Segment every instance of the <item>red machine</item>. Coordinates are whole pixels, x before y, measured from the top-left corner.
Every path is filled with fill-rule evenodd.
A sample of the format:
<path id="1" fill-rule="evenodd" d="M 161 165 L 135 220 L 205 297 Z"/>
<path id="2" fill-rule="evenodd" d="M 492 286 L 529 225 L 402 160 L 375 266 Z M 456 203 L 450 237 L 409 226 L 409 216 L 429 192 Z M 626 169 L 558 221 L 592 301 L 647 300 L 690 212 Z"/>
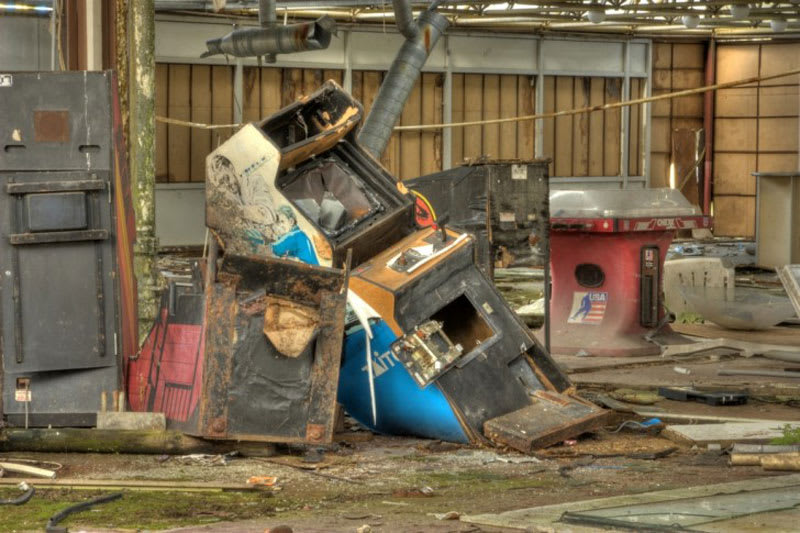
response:
<path id="1" fill-rule="evenodd" d="M 623 356 L 655 355 L 660 353 L 660 346 L 644 338 L 657 329 L 662 335 L 672 331 L 665 323 L 661 277 L 666 254 L 675 232 L 680 229 L 711 228 L 711 217 L 699 215 L 697 210 L 675 189 L 646 189 L 642 190 L 614 190 L 552 191 L 550 196 L 551 210 L 551 256 L 552 290 L 550 313 L 552 330 L 551 353 L 568 355 Z"/>

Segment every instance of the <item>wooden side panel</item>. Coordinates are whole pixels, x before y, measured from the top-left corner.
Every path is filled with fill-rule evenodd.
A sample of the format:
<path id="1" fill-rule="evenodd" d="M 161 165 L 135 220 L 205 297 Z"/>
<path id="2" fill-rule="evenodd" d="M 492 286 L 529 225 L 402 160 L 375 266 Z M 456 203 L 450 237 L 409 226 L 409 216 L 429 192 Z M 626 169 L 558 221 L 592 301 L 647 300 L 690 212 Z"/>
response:
<path id="1" fill-rule="evenodd" d="M 168 148 L 168 182 L 185 182 L 190 180 L 190 129 L 184 126 L 170 124 L 168 128 L 169 143 Z M 190 99 L 191 95 L 191 67 L 187 65 L 171 64 L 169 68 L 169 82 L 168 117 L 188 121 L 191 117 Z"/>
<path id="2" fill-rule="evenodd" d="M 717 83 L 722 83 L 744 79 L 758 76 L 759 68 L 759 45 L 721 45 L 717 47 L 716 58 L 716 78 Z"/>
<path id="3" fill-rule="evenodd" d="M 756 179 L 750 174 L 755 171 L 792 171 L 798 169 L 798 149 L 800 145 L 798 117 L 800 108 L 799 76 L 764 81 L 745 87 L 720 91 L 716 98 L 714 172 L 715 202 L 715 235 L 752 237 L 755 232 Z M 800 67 L 800 43 L 777 43 L 722 45 L 717 47 L 717 83 L 757 76 L 767 76 Z"/>
<path id="4" fill-rule="evenodd" d="M 261 118 L 266 118 L 281 109 L 282 105 L 282 82 L 283 74 L 281 69 L 275 68 L 265 67 L 260 69 L 260 112 Z"/>
<path id="5" fill-rule="evenodd" d="M 282 78 L 281 103 L 281 107 L 284 107 L 292 103 L 302 96 L 303 92 L 303 85 L 304 81 L 303 76 L 303 70 L 296 68 L 291 68 L 287 69 L 284 69 Z"/>
<path id="6" fill-rule="evenodd" d="M 465 120 L 464 103 L 464 96 L 465 92 L 464 85 L 465 74 L 452 74 L 452 109 L 451 113 L 453 122 L 461 122 Z M 451 155 L 451 166 L 455 167 L 461 165 L 464 159 L 464 128 L 453 128 L 451 131 L 451 140 L 452 144 Z"/>
<path id="7" fill-rule="evenodd" d="M 483 119 L 483 76 L 479 74 L 464 74 L 464 121 L 478 121 Z M 480 157 L 484 153 L 482 147 L 482 130 L 481 126 L 471 126 L 463 128 L 464 142 L 463 154 L 464 158 L 472 159 Z"/>
<path id="8" fill-rule="evenodd" d="M 573 116 L 564 116 L 555 118 L 554 169 L 554 176 L 573 176 L 572 159 L 573 129 Z M 555 90 L 555 105 L 557 111 L 573 109 L 574 87 L 574 77 L 556 77 Z"/>
<path id="9" fill-rule="evenodd" d="M 669 154 L 659 153 L 653 153 L 651 156 L 651 175 L 650 186 L 654 188 L 665 187 L 670 187 L 669 176 L 670 158 Z"/>
<path id="10" fill-rule="evenodd" d="M 261 97 L 261 73 L 259 67 L 244 67 L 243 72 L 243 122 L 253 122 L 258 121 L 262 118 L 260 101 Z"/>
<path id="11" fill-rule="evenodd" d="M 500 87 L 499 96 L 500 118 L 506 118 L 526 114 L 522 111 L 518 111 L 519 104 L 521 104 L 518 94 L 518 77 L 511 75 L 502 75 L 500 78 Z M 518 136 L 517 130 L 518 126 L 525 123 L 518 123 L 511 122 L 501 124 L 499 130 L 499 157 L 505 159 L 517 157 L 518 152 L 517 148 Z"/>
<path id="12" fill-rule="evenodd" d="M 716 153 L 714 159 L 714 190 L 717 195 L 755 195 L 756 189 L 756 179 L 751 174 L 757 170 L 757 156 L 753 153 L 746 154 L 740 153 Z"/>
<path id="13" fill-rule="evenodd" d="M 779 44 L 766 44 L 761 46 L 760 76 L 768 76 L 782 73 L 787 71 L 800 69 L 800 44 L 796 43 L 784 43 Z M 800 75 L 789 76 L 761 82 L 761 86 L 784 85 L 797 85 L 800 81 Z"/>
<path id="14" fill-rule="evenodd" d="M 672 65 L 672 43 L 665 43 L 653 42 L 653 69 L 670 69 Z"/>
<path id="15" fill-rule="evenodd" d="M 641 150 L 642 142 L 642 105 L 630 106 L 629 121 L 629 149 L 628 174 L 631 176 L 638 176 L 641 172 L 641 167 L 642 155 Z M 641 97 L 643 84 L 640 79 L 630 79 L 630 91 L 631 99 L 637 99 Z"/>
<path id="16" fill-rule="evenodd" d="M 212 93 L 211 102 L 212 106 L 211 117 L 212 124 L 233 124 L 233 78 L 234 72 L 233 67 L 219 65 L 211 66 L 212 86 Z M 212 135 L 212 149 L 214 149 L 227 139 L 233 132 L 232 128 L 214 129 Z"/>
<path id="17" fill-rule="evenodd" d="M 441 92 L 437 89 L 439 74 L 429 73 L 422 74 L 421 107 L 420 124 L 432 124 L 441 122 L 441 102 L 437 105 L 437 95 Z M 433 130 L 421 131 L 420 175 L 430 174 L 441 170 L 441 165 L 437 158 L 437 153 L 440 158 L 441 152 L 439 147 L 441 136 L 440 132 Z"/>
<path id="18" fill-rule="evenodd" d="M 301 96 L 305 96 L 310 94 L 320 88 L 324 81 L 323 76 L 323 71 L 320 69 L 303 69 L 303 92 Z"/>
<path id="19" fill-rule="evenodd" d="M 617 108 L 616 109 L 604 111 L 604 117 L 605 129 L 604 133 L 605 139 L 604 145 L 605 149 L 604 162 L 604 176 L 616 176 L 620 174 L 621 125 L 621 109 Z M 612 103 L 620 102 L 622 94 L 622 80 L 619 78 L 607 78 L 605 81 L 605 103 Z"/>
<path id="20" fill-rule="evenodd" d="M 605 138 L 604 133 L 604 112 L 600 111 L 596 111 L 588 115 L 589 127 L 588 146 L 589 150 L 588 159 L 588 175 L 593 176 L 600 176 L 604 175 Z M 593 106 L 605 104 L 605 99 L 604 90 L 605 80 L 601 78 L 596 77 L 590 79 L 590 98 L 589 105 Z"/>
<path id="21" fill-rule="evenodd" d="M 715 117 L 722 118 L 745 117 L 750 117 L 754 116 L 758 107 L 758 90 L 755 88 L 740 88 L 723 89 L 716 92 L 715 99 Z"/>
<path id="22" fill-rule="evenodd" d="M 704 69 L 706 48 L 704 43 L 673 43 L 672 66 L 673 69 Z"/>
<path id="23" fill-rule="evenodd" d="M 797 152 L 798 148 L 798 119 L 795 117 L 785 117 L 781 118 L 760 118 L 758 121 L 758 147 L 759 153 L 792 152 Z M 796 170 L 794 168 L 786 170 Z"/>
<path id="24" fill-rule="evenodd" d="M 581 113 L 573 116 L 573 132 L 572 175 L 575 176 L 584 177 L 589 175 L 589 115 L 585 113 Z M 576 77 L 574 80 L 573 91 L 573 107 L 577 109 L 586 107 L 590 104 L 591 78 L 585 77 Z"/>
<path id="25" fill-rule="evenodd" d="M 483 120 L 490 120 L 499 118 L 500 106 L 500 81 L 498 75 L 484 75 L 483 85 Z M 482 154 L 491 159 L 496 159 L 500 156 L 499 143 L 500 128 L 499 124 L 484 124 L 482 130 Z"/>
<path id="26" fill-rule="evenodd" d="M 211 67 L 204 65 L 192 65 L 191 70 L 191 120 L 198 123 L 209 124 L 212 118 L 211 107 Z M 203 182 L 205 178 L 205 158 L 211 150 L 211 130 L 197 128 L 190 128 L 191 153 L 190 174 L 190 182 Z"/>
<path id="27" fill-rule="evenodd" d="M 543 126 L 543 155 L 551 160 L 549 174 L 552 176 L 556 175 L 554 170 L 555 148 L 555 119 L 544 119 Z M 548 113 L 555 111 L 555 86 L 556 78 L 553 76 L 545 76 L 543 92 L 544 100 L 544 107 L 543 112 Z"/>
<path id="28" fill-rule="evenodd" d="M 755 237 L 755 196 L 735 196 L 717 195 L 714 199 L 714 232 L 716 236 L 728 236 Z"/>
<path id="29" fill-rule="evenodd" d="M 523 159 L 530 159 L 534 158 L 535 152 L 535 125 L 534 121 L 517 122 L 517 157 Z M 535 111 L 535 95 L 534 78 L 530 76 L 518 76 L 517 105 L 519 115 L 533 115 Z M 505 134 L 502 138 L 506 139 Z"/>
<path id="30" fill-rule="evenodd" d="M 419 176 L 421 169 L 420 159 L 421 155 L 421 133 L 418 131 L 408 131 L 400 133 L 400 166 L 399 179 L 407 179 Z M 422 95 L 421 97 L 421 82 L 418 80 L 411 92 L 405 104 L 400 121 L 401 125 L 420 125 Z"/>
<path id="31" fill-rule="evenodd" d="M 756 144 L 757 140 L 757 119 L 753 118 L 740 119 L 740 118 L 731 119 L 725 118 L 721 118 L 716 120 L 715 131 L 715 148 L 716 152 L 755 152 L 757 148 Z"/>
<path id="32" fill-rule="evenodd" d="M 168 125 L 162 122 L 156 122 L 155 140 L 156 148 L 156 182 L 163 183 L 169 181 L 168 168 L 168 148 L 169 144 L 168 131 Z M 168 110 L 169 66 L 159 62 L 156 66 L 155 108 L 156 116 L 168 117 Z"/>

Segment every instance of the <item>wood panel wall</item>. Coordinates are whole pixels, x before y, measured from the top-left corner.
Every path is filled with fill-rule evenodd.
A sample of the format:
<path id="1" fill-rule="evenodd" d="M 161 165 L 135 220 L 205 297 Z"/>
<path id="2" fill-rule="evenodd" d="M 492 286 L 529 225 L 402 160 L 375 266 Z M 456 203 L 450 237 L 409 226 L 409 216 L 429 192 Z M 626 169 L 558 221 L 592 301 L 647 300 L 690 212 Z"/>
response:
<path id="1" fill-rule="evenodd" d="M 551 176 L 618 176 L 620 172 L 621 150 L 621 109 L 616 109 L 544 120 L 544 156 L 552 159 Z M 622 78 L 612 78 L 560 76 L 544 76 L 544 112 L 552 112 L 603 104 L 620 102 L 622 94 Z M 631 122 L 639 138 L 639 123 L 634 119 Z M 640 147 L 637 141 L 634 148 Z"/>
<path id="2" fill-rule="evenodd" d="M 243 102 L 234 101 L 234 70 L 233 66 L 169 64 L 156 65 L 156 115 L 208 124 L 230 124 L 234 122 L 234 110 L 241 105 L 243 121 L 256 121 L 270 115 L 301 96 L 317 89 L 327 78 L 342 83 L 343 70 L 287 69 L 268 67 L 244 67 L 243 72 Z M 207 154 L 228 138 L 234 131 L 230 128 L 206 130 L 156 122 L 156 179 L 162 183 L 201 182 L 205 181 L 205 159 Z"/>
<path id="3" fill-rule="evenodd" d="M 703 128 L 704 106 L 703 94 L 652 102 L 651 151 L 651 162 L 650 183 L 652 187 L 670 187 L 670 165 L 672 161 L 674 130 L 685 129 L 698 130 Z M 679 43 L 655 42 L 653 46 L 652 92 L 653 96 L 681 90 L 704 86 L 706 47 L 705 43 Z"/>
<path id="4" fill-rule="evenodd" d="M 717 91 L 715 102 L 714 192 L 715 235 L 753 237 L 755 233 L 756 180 L 751 174 L 756 171 L 798 171 L 798 109 L 800 105 L 800 77 L 795 76 L 771 80 L 747 86 Z M 717 45 L 717 83 L 752 77 L 768 75 L 800 68 L 800 43 L 766 44 Z"/>
<path id="5" fill-rule="evenodd" d="M 381 160 L 382 164 L 394 175 L 403 180 L 440 171 L 442 167 L 442 130 L 417 132 L 413 131 L 393 133 Z M 444 75 L 436 73 L 423 73 L 412 90 L 397 125 L 413 125 L 442 123 L 443 115 Z M 352 95 L 363 104 L 365 113 L 369 113 L 383 80 L 384 72 L 378 71 L 352 71 Z"/>
<path id="6" fill-rule="evenodd" d="M 534 114 L 535 103 L 534 88 L 535 77 L 526 75 L 466 74 L 455 73 L 452 79 L 452 118 L 454 122 L 486 120 Z M 527 121 L 456 128 L 452 129 L 452 166 L 458 166 L 469 160 L 474 160 L 483 157 L 494 159 L 533 159 L 535 138 L 533 121 Z"/>

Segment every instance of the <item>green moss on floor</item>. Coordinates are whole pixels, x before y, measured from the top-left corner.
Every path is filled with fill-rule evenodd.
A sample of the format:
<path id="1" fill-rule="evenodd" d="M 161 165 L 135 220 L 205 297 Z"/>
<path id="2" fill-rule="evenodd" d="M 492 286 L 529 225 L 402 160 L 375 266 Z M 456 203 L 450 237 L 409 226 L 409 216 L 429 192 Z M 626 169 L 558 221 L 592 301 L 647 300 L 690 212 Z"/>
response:
<path id="1" fill-rule="evenodd" d="M 78 525 L 109 528 L 152 529 L 162 529 L 230 520 L 273 516 L 277 505 L 288 506 L 291 502 L 281 502 L 279 497 L 271 497 L 270 493 L 232 492 L 206 493 L 200 492 L 167 492 L 123 491 L 124 495 L 121 499 L 101 505 L 66 518 L 60 525 L 74 527 Z M 0 515 L 0 532 L 41 531 L 51 516 L 73 504 L 88 500 L 114 491 L 60 490 L 39 489 L 28 503 L 20 506 L 4 506 Z M 0 499 L 20 496 L 18 489 L 4 488 L 0 490 Z"/>

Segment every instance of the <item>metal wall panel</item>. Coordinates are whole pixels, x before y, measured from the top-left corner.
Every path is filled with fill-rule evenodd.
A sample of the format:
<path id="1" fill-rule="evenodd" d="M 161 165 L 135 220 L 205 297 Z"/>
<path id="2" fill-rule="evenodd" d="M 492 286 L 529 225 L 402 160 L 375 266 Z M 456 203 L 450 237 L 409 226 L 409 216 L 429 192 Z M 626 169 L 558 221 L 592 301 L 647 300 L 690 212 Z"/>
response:
<path id="1" fill-rule="evenodd" d="M 0 114 L 8 127 L 0 134 L 0 293 L 4 380 L 3 385 L 4 413 L 10 415 L 26 412 L 33 417 L 31 424 L 68 424 L 100 409 L 100 392 L 120 389 L 118 274 L 115 255 L 115 215 L 111 200 L 114 193 L 112 108 L 113 75 L 109 72 L 77 73 L 12 73 L 12 86 L 0 88 Z M 14 395 L 21 379 L 30 379 L 31 402 L 18 401 Z"/>

